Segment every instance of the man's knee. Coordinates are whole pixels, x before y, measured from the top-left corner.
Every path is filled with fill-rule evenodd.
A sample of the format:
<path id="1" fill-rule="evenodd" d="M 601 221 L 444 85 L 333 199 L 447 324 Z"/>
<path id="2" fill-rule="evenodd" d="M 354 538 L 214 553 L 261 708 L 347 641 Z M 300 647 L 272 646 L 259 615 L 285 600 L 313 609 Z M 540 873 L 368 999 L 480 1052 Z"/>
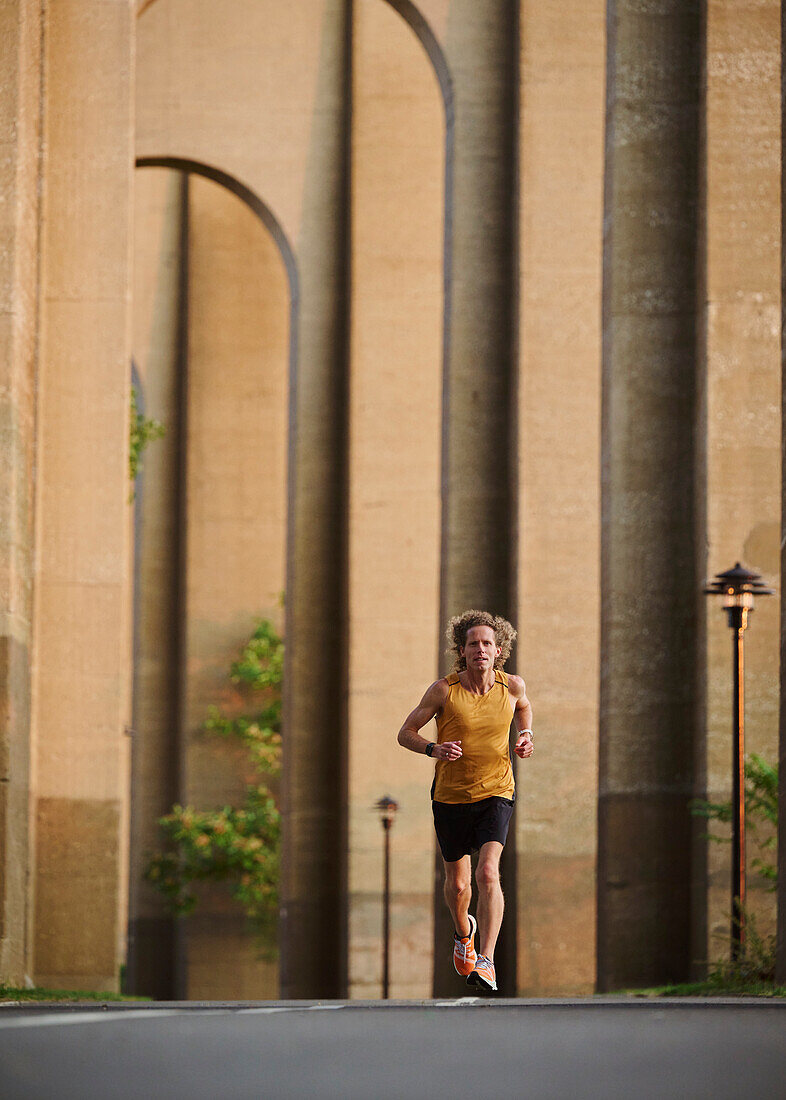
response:
<path id="1" fill-rule="evenodd" d="M 457 898 L 460 897 L 471 888 L 469 876 L 451 874 L 447 874 L 445 879 L 444 888 L 447 895 Z"/>
<path id="2" fill-rule="evenodd" d="M 476 871 L 476 880 L 479 888 L 492 888 L 500 883 L 500 875 L 498 863 L 491 861 L 485 861 L 478 864 Z"/>

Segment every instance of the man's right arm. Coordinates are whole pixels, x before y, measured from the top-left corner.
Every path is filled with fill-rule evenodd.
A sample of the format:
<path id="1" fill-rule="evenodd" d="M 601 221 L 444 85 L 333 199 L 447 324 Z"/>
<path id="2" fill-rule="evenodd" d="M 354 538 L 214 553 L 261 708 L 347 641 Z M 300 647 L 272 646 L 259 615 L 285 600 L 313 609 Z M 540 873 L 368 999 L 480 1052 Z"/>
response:
<path id="1" fill-rule="evenodd" d="M 447 681 L 443 678 L 430 686 L 419 704 L 405 720 L 398 734 L 398 743 L 413 752 L 424 754 L 430 742 L 420 735 L 420 729 L 436 716 L 446 701 L 448 693 Z M 457 741 L 434 745 L 432 755 L 434 759 L 455 760 L 461 756 L 461 743 Z"/>

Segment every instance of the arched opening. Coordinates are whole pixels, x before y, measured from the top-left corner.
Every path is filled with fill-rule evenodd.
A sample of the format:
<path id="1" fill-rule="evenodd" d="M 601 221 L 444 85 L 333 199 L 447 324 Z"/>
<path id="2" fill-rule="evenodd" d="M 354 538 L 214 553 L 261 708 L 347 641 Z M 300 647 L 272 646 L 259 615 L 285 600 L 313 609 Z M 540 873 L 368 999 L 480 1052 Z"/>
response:
<path id="1" fill-rule="evenodd" d="M 164 423 L 167 435 L 144 455 L 136 520 L 135 645 L 133 703 L 135 745 L 132 781 L 128 989 L 161 997 L 212 998 L 277 996 L 277 963 L 261 958 L 243 911 L 223 887 L 198 886 L 195 913 L 185 922 L 165 913 L 160 892 L 144 879 L 151 855 L 161 847 L 157 820 L 178 803 L 203 811 L 241 805 L 255 773 L 243 745 L 207 733 L 204 723 L 214 705 L 227 719 L 249 714 L 255 703 L 230 677 L 230 668 L 260 618 L 283 630 L 282 596 L 285 582 L 289 400 L 295 361 L 297 274 L 292 250 L 273 214 L 249 188 L 216 168 L 179 158 L 146 158 L 138 162 L 135 235 L 134 354 L 148 414 Z"/>

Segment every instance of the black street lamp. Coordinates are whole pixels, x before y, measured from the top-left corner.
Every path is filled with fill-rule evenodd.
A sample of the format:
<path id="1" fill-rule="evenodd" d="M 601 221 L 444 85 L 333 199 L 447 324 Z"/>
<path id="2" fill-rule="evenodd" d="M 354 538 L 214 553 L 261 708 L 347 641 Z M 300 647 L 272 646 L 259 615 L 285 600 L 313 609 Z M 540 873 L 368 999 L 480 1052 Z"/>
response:
<path id="1" fill-rule="evenodd" d="M 758 574 L 750 572 L 737 562 L 733 568 L 717 575 L 714 581 L 705 588 L 705 594 L 722 596 L 730 627 L 734 631 L 733 644 L 734 667 L 733 706 L 732 863 L 731 881 L 732 899 L 731 955 L 735 960 L 745 953 L 745 911 L 746 889 L 745 850 L 744 715 L 744 632 L 747 627 L 749 614 L 754 608 L 754 595 L 773 595 L 773 590 L 766 587 Z"/>
<path id="2" fill-rule="evenodd" d="M 384 796 L 375 805 L 381 816 L 381 822 L 384 832 L 384 876 L 383 909 L 383 960 L 382 999 L 389 999 L 389 972 L 390 914 L 390 833 L 399 804 L 388 796 Z"/>

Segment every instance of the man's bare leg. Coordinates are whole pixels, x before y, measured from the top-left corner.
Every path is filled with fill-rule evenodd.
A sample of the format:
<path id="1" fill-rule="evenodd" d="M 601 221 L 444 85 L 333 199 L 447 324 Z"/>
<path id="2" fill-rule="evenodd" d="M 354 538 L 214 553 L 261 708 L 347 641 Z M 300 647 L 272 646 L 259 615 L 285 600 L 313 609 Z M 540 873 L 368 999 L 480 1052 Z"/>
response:
<path id="1" fill-rule="evenodd" d="M 500 882 L 499 866 L 503 845 L 496 841 L 484 843 L 480 849 L 476 871 L 476 880 L 478 888 L 478 919 L 480 938 L 480 953 L 493 962 L 495 949 L 504 913 L 504 899 Z"/>
<path id="2" fill-rule="evenodd" d="M 443 861 L 445 870 L 444 893 L 445 900 L 452 916 L 456 933 L 463 938 L 469 936 L 471 928 L 468 916 L 469 905 L 471 898 L 471 863 L 469 855 L 465 855 L 460 860 L 453 862 Z"/>

